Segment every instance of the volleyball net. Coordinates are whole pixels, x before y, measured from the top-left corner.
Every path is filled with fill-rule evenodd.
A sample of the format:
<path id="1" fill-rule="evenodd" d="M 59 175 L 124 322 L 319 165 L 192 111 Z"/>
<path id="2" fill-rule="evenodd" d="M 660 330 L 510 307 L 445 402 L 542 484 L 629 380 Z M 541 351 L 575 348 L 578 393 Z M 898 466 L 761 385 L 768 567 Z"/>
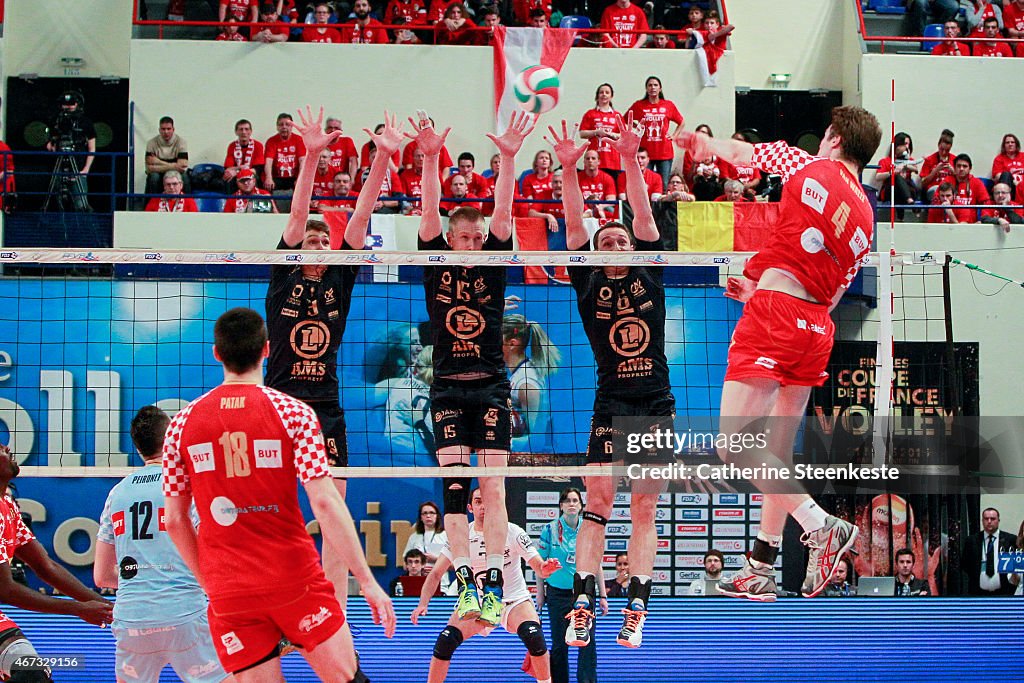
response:
<path id="1" fill-rule="evenodd" d="M 364 265 L 354 294 L 339 358 L 340 398 L 348 423 L 349 476 L 438 476 L 432 443 L 428 388 L 432 380 L 429 331 L 421 281 L 423 269 L 442 264 L 502 266 L 509 268 L 504 335 L 520 338 L 519 352 L 505 356 L 514 385 L 526 377 L 539 390 L 526 406 L 514 395 L 513 444 L 513 476 L 529 476 L 530 467 L 560 468 L 564 477 L 582 473 L 596 382 L 594 357 L 576 310 L 575 294 L 564 280 L 565 268 L 624 265 L 664 268 L 666 304 L 666 352 L 678 413 L 715 425 L 731 335 L 743 306 L 722 296 L 726 276 L 740 274 L 749 253 L 672 253 L 609 254 L 556 252 L 479 253 L 331 252 L 232 252 L 101 250 L 86 252 L 41 249 L 2 253 L 0 291 L 7 304 L 0 313 L 0 425 L 27 474 L 43 476 L 116 476 L 137 462 L 128 435 L 128 425 L 137 408 L 153 403 L 172 413 L 222 381 L 222 370 L 211 354 L 213 322 L 225 310 L 242 305 L 264 312 L 270 264 Z M 822 391 L 845 401 L 840 411 L 891 413 L 908 406 L 950 405 L 958 397 L 953 355 L 944 253 L 872 254 L 836 313 L 838 334 L 829 385 L 815 395 L 809 415 L 823 406 Z M 903 344 L 940 344 L 913 362 L 925 366 L 911 368 Z M 935 384 L 939 372 L 942 396 L 920 393 L 914 383 Z M 527 284 L 531 269 L 548 272 L 547 284 Z"/>

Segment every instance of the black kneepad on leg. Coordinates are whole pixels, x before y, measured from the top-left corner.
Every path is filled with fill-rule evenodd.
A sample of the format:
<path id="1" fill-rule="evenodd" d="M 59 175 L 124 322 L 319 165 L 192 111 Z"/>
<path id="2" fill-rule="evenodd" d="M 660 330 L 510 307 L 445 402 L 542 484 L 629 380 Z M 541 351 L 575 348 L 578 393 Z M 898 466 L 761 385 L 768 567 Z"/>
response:
<path id="1" fill-rule="evenodd" d="M 590 521 L 603 527 L 607 525 L 608 521 L 606 517 L 600 515 L 590 511 L 584 510 L 581 516 L 584 521 Z"/>
<path id="2" fill-rule="evenodd" d="M 444 514 L 467 514 L 467 508 L 470 498 L 470 491 L 472 480 L 470 477 L 445 477 L 443 480 L 443 500 Z M 448 467 L 463 467 L 465 465 L 458 464 L 445 466 Z"/>
<path id="3" fill-rule="evenodd" d="M 450 661 L 454 652 L 463 643 L 463 634 L 458 628 L 448 625 L 439 634 L 435 643 L 433 651 L 433 656 L 439 660 L 446 661 Z"/>
<path id="4" fill-rule="evenodd" d="M 523 621 L 517 629 L 517 634 L 526 647 L 531 656 L 542 656 L 548 651 L 541 626 L 537 621 Z"/>

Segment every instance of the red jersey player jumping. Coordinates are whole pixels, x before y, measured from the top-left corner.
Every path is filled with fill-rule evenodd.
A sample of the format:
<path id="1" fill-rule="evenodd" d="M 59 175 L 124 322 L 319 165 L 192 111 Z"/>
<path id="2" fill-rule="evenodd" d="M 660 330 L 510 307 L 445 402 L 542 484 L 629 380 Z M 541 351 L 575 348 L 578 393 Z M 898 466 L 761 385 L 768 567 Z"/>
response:
<path id="1" fill-rule="evenodd" d="M 793 442 L 813 386 L 820 386 L 827 377 L 826 367 L 832 349 L 834 326 L 829 314 L 857 272 L 872 243 L 873 213 L 858 177 L 875 152 L 882 136 L 876 116 L 856 106 L 836 107 L 816 157 L 780 142 L 756 145 L 683 131 L 676 142 L 700 160 L 713 154 L 735 165 L 746 164 L 783 177 L 784 184 L 779 221 L 768 243 L 746 264 L 743 278 L 729 278 L 725 295 L 746 303 L 730 346 L 720 413 L 722 434 L 759 437 L 767 447 L 720 453 L 724 461 L 757 470 L 792 468 Z M 843 554 L 853 546 L 858 531 L 854 525 L 824 512 L 799 482 L 759 478 L 750 482 L 765 493 L 760 528 L 746 566 L 718 587 L 721 594 L 763 601 L 776 600 L 775 564 L 787 515 L 791 515 L 803 528 L 802 542 L 810 548 L 807 574 L 800 591 L 807 597 L 816 597 L 828 583 Z M 764 416 L 771 420 L 771 430 L 765 430 Z"/>
<path id="2" fill-rule="evenodd" d="M 166 530 L 209 597 L 209 625 L 222 666 L 240 682 L 283 681 L 277 647 L 282 636 L 298 646 L 321 680 L 367 682 L 358 665 L 344 614 L 321 567 L 316 547 L 307 532 L 298 501 L 296 477 L 302 482 L 327 543 L 331 544 L 357 579 L 372 610 L 375 623 L 383 622 L 388 638 L 394 633 L 395 619 L 391 601 L 375 581 L 365 559 L 350 514 L 330 478 L 323 436 L 314 410 L 301 401 L 262 385 L 262 366 L 270 351 L 263 317 L 249 308 L 233 308 L 219 317 L 214 328 L 214 355 L 224 366 L 224 382 L 180 411 L 168 427 L 163 458 Z M 188 515 L 193 496 L 201 523 L 198 535 Z"/>

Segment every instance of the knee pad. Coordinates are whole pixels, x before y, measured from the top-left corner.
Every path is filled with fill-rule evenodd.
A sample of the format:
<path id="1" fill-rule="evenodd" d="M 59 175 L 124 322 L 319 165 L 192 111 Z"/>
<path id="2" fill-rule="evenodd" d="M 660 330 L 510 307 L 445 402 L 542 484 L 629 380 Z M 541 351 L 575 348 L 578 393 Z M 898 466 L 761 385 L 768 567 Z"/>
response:
<path id="1" fill-rule="evenodd" d="M 592 522 L 597 524 L 603 527 L 607 525 L 608 520 L 604 517 L 590 511 L 585 510 L 581 515 L 583 520 Z"/>
<path id="2" fill-rule="evenodd" d="M 22 658 L 37 659 L 38 655 L 33 646 L 26 638 L 20 637 L 10 642 L 0 655 L 0 675 L 9 671 L 11 683 L 52 683 L 50 673 L 45 667 L 39 666 L 26 667 L 16 666 L 15 662 Z"/>
<path id="3" fill-rule="evenodd" d="M 543 656 L 547 651 L 547 647 L 540 624 L 535 621 L 523 621 L 517 629 L 517 634 L 531 656 Z"/>
<path id="4" fill-rule="evenodd" d="M 450 661 L 454 652 L 463 641 L 463 634 L 458 628 L 448 625 L 439 634 L 435 643 L 433 651 L 433 656 L 439 660 L 446 661 Z"/>
<path id="5" fill-rule="evenodd" d="M 470 477 L 444 477 L 443 482 L 443 500 L 444 514 L 467 514 L 467 508 L 470 498 L 470 492 L 472 480 Z M 448 467 L 466 467 L 459 464 L 445 466 Z"/>
<path id="6" fill-rule="evenodd" d="M 354 676 L 349 683 L 371 683 L 362 670 L 357 668 L 357 670 Z"/>

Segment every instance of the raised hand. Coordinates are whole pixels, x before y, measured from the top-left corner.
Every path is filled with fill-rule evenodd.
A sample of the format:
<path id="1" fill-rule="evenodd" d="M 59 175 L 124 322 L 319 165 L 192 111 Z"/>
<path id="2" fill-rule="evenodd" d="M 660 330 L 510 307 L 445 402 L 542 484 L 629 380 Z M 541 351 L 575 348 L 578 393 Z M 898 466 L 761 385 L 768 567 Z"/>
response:
<path id="1" fill-rule="evenodd" d="M 551 126 L 547 127 L 551 138 L 545 135 L 543 139 L 551 145 L 563 168 L 570 168 L 574 169 L 590 143 L 584 142 L 578 146 L 573 142 L 578 131 L 578 124 L 574 126 L 570 134 L 567 122 L 562 119 L 561 126 L 561 135 Z"/>
<path id="2" fill-rule="evenodd" d="M 363 586 L 364 597 L 371 609 L 373 623 L 383 625 L 386 637 L 391 638 L 394 634 L 396 626 L 396 617 L 391 599 L 374 580 L 371 586 Z"/>
<path id="3" fill-rule="evenodd" d="M 302 139 L 308 154 L 318 157 L 322 151 L 342 136 L 341 131 L 332 131 L 329 135 L 323 131 L 324 109 L 320 106 L 317 118 L 314 120 L 311 108 L 307 104 L 305 114 L 300 108 L 298 112 L 300 123 L 293 127 Z"/>
<path id="4" fill-rule="evenodd" d="M 611 145 L 621 156 L 634 159 L 639 148 L 644 134 L 645 128 L 641 121 L 633 121 L 633 114 L 630 110 L 627 114 L 625 122 L 620 114 L 616 113 L 616 118 L 621 132 L 618 137 L 612 139 Z"/>
<path id="5" fill-rule="evenodd" d="M 385 156 L 389 156 L 398 150 L 404 138 L 402 128 L 403 124 L 397 121 L 397 116 L 385 110 L 384 115 L 384 127 L 380 134 L 372 132 L 372 130 L 365 128 L 363 130 L 375 144 L 377 151 Z"/>
<path id="6" fill-rule="evenodd" d="M 485 135 L 495 144 L 502 156 L 509 156 L 514 157 L 520 150 L 524 141 L 534 130 L 536 123 L 536 117 L 524 111 L 513 113 L 509 125 L 504 133 L 499 137 L 489 133 Z"/>
<path id="7" fill-rule="evenodd" d="M 696 160 L 703 160 L 711 157 L 713 153 L 708 143 L 709 139 L 704 133 L 691 132 L 683 130 L 679 132 L 674 140 L 677 146 L 691 154 L 692 158 Z"/>
<path id="8" fill-rule="evenodd" d="M 418 149 L 428 156 L 438 155 L 443 147 L 445 140 L 452 128 L 447 128 L 438 136 L 426 112 L 422 110 L 416 110 L 416 121 L 412 117 L 408 119 L 416 133 L 415 135 L 407 132 L 403 135 L 408 138 L 416 141 Z"/>

